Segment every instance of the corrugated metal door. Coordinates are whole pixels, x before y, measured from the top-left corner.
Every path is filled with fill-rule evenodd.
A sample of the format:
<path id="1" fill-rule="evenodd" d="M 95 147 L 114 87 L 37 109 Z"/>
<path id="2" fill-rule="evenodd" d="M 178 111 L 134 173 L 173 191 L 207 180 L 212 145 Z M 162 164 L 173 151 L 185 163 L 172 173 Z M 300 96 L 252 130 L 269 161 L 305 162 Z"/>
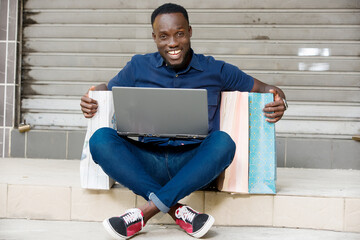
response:
<path id="1" fill-rule="evenodd" d="M 290 106 L 283 120 L 277 124 L 277 131 L 279 136 L 347 138 L 360 132 L 360 8 L 358 0 L 292 1 L 275 0 L 271 1 L 249 1 L 185 0 L 177 1 L 188 9 L 193 30 L 192 45 L 196 52 L 207 54 L 234 64 L 243 70 L 265 82 L 279 86 L 286 92 Z M 35 129 L 85 129 L 86 123 L 79 109 L 80 96 L 84 94 L 91 85 L 106 82 L 114 76 L 135 53 L 144 53 L 156 51 L 155 45 L 151 39 L 150 15 L 153 9 L 165 1 L 83 0 L 74 1 L 70 0 L 55 1 L 27 0 L 24 9 L 22 85 L 22 118 L 33 125 Z"/>

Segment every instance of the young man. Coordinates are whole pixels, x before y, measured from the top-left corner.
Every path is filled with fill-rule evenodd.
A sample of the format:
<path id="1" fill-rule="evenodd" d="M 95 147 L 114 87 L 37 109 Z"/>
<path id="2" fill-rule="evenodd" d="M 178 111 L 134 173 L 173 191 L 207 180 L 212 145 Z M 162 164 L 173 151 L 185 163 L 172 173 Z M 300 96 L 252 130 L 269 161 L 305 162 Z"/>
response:
<path id="1" fill-rule="evenodd" d="M 94 161 L 99 164 L 108 175 L 137 194 L 145 198 L 149 202 L 141 207 L 127 210 L 123 215 L 104 220 L 103 224 L 108 232 L 116 239 L 128 238 L 141 231 L 149 219 L 161 211 L 169 214 L 179 226 L 192 236 L 201 238 L 210 229 L 214 222 L 214 218 L 207 214 L 198 212 L 188 206 L 184 206 L 178 201 L 195 191 L 209 185 L 231 162 L 235 152 L 235 145 L 229 135 L 219 130 L 219 111 L 221 91 L 235 91 L 270 92 L 274 94 L 274 102 L 267 104 L 264 109 L 267 121 L 274 123 L 281 119 L 286 109 L 286 102 L 284 93 L 277 87 L 268 85 L 246 74 L 234 66 L 221 61 L 217 61 L 213 57 L 195 54 L 191 48 L 190 39 L 192 35 L 192 31 L 186 10 L 181 6 L 169 3 L 161 6 L 152 13 L 151 20 L 153 31 L 152 36 L 159 52 L 142 55 L 135 55 L 132 59 L 108 84 L 107 88 L 111 90 L 113 86 L 149 87 L 170 88 L 194 88 L 208 89 L 209 136 L 203 140 L 190 139 L 144 138 L 139 141 L 135 141 L 125 137 L 118 136 L 115 130 L 108 128 L 102 128 L 95 132 L 90 141 L 90 148 Z M 97 103 L 86 94 L 81 99 L 81 105 L 84 116 L 90 118 L 96 113 Z"/>

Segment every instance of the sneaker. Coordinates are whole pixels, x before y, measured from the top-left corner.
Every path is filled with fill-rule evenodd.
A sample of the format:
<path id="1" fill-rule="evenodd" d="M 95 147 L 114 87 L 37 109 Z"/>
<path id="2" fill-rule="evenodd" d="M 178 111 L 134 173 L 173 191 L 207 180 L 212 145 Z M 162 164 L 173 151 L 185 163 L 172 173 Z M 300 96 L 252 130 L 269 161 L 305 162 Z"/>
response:
<path id="1" fill-rule="evenodd" d="M 134 208 L 126 211 L 122 216 L 118 217 L 114 217 L 107 219 L 103 220 L 103 225 L 109 234 L 115 239 L 125 239 L 129 238 L 138 233 L 142 230 L 144 225 L 143 218 L 143 214 L 141 210 L 136 208 Z"/>
<path id="2" fill-rule="evenodd" d="M 178 225 L 183 229 L 190 235 L 194 237 L 199 238 L 205 235 L 214 223 L 214 218 L 210 215 L 202 213 L 200 213 L 187 206 L 180 206 L 180 207 L 176 209 L 175 214 L 176 220 L 176 224 Z"/>

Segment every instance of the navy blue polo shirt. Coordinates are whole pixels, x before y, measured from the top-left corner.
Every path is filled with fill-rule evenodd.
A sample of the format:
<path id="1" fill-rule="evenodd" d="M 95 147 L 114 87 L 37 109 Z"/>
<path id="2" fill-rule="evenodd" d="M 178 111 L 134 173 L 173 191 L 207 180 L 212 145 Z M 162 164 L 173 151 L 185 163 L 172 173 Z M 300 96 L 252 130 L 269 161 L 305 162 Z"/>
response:
<path id="1" fill-rule="evenodd" d="M 177 72 L 171 68 L 166 66 L 165 62 L 158 52 L 142 55 L 135 55 L 117 75 L 108 82 L 108 89 L 111 90 L 113 86 L 142 87 L 169 88 L 183 88 L 206 89 L 208 94 L 208 109 L 209 133 L 219 130 L 220 122 L 220 103 L 222 91 L 237 91 L 249 92 L 252 90 L 254 82 L 253 78 L 242 71 L 236 66 L 217 60 L 210 56 L 205 56 L 201 54 L 195 54 L 191 49 L 192 53 L 191 62 L 185 70 Z M 195 143 L 197 143 L 201 140 L 195 139 L 184 140 L 182 139 L 177 140 L 166 138 L 143 138 L 142 141 L 149 142 L 160 145 L 170 145 L 174 146 Z"/>

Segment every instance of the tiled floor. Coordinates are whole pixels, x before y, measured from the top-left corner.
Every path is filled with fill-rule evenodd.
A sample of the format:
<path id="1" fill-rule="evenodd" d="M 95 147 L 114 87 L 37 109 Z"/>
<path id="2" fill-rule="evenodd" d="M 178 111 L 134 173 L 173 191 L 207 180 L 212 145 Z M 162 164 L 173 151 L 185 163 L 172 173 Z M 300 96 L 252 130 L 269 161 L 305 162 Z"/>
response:
<path id="1" fill-rule="evenodd" d="M 106 240 L 111 239 L 102 227 L 101 223 L 95 222 L 75 222 L 53 221 L 18 220 L 0 219 L 0 239 L 13 240 L 17 239 L 28 240 L 86 240 Z M 348 233 L 328 231 L 297 229 L 253 227 L 214 227 L 202 238 L 206 239 L 237 240 L 237 239 L 246 240 L 322 240 L 338 240 L 342 239 L 351 240 L 360 240 L 360 233 Z M 133 238 L 135 240 L 159 240 L 163 239 L 182 240 L 194 240 L 195 238 L 190 237 L 178 227 L 174 225 L 147 225 L 141 233 Z"/>

